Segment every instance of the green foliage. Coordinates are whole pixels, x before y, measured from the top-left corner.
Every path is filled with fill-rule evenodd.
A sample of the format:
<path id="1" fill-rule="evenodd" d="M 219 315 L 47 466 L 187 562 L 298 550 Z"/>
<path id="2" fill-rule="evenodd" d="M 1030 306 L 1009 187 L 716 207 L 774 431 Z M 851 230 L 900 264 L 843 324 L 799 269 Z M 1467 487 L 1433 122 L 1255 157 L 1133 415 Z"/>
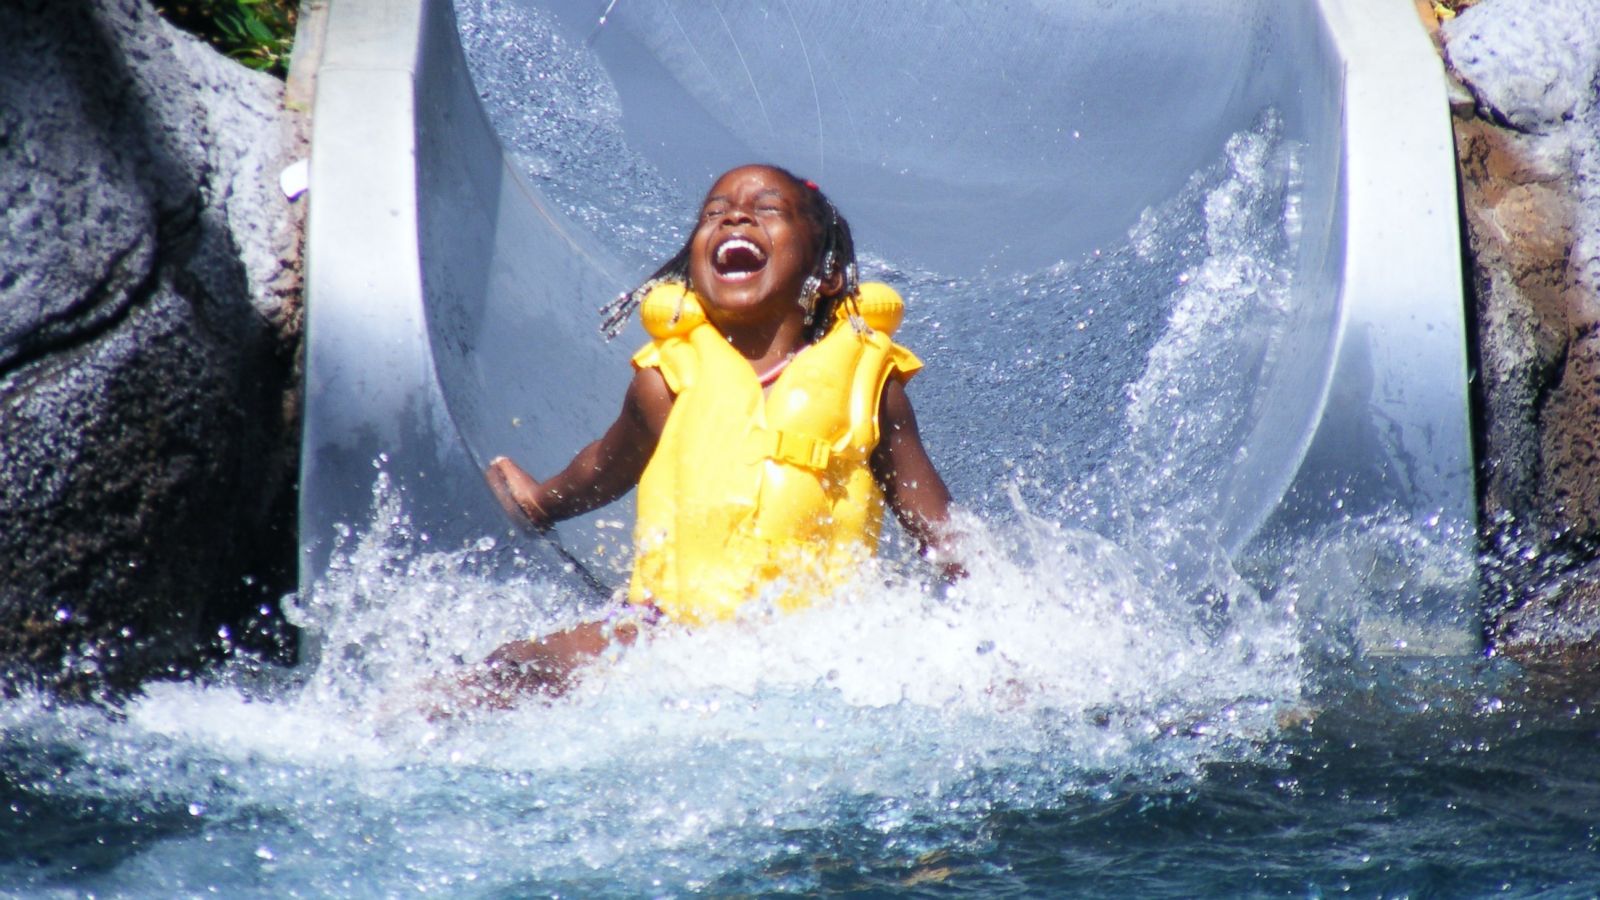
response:
<path id="1" fill-rule="evenodd" d="M 287 74 L 297 18 L 297 0 L 166 0 L 157 3 L 158 11 L 175 24 L 206 40 L 222 52 L 249 67 L 283 77 Z"/>

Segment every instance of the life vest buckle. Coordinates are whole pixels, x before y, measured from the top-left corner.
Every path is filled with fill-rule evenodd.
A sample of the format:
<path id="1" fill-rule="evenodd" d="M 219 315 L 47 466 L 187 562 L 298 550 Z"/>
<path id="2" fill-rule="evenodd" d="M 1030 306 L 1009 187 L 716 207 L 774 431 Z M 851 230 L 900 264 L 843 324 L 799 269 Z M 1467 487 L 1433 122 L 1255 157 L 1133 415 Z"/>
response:
<path id="1" fill-rule="evenodd" d="M 780 430 L 763 430 L 755 434 L 758 456 L 798 467 L 821 471 L 826 470 L 831 458 L 832 449 L 828 442 L 803 434 Z"/>

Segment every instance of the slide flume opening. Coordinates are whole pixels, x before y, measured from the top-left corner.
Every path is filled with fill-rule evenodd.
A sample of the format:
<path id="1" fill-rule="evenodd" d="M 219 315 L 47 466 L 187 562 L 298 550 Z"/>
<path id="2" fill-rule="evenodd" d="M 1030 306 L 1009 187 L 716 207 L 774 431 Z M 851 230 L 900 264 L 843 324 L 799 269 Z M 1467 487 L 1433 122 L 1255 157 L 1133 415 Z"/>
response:
<path id="1" fill-rule="evenodd" d="M 866 277 L 889 281 L 910 299 L 902 337 L 930 363 L 912 387 L 927 443 L 959 498 L 995 528 L 1039 518 L 1131 546 L 1179 602 L 1203 605 L 1248 581 L 1271 592 L 1289 561 L 1392 527 L 1470 561 L 1474 518 L 1453 176 L 1439 64 L 1408 10 L 1374 0 L 1191 4 L 1177 29 L 1151 4 L 1025 4 L 1000 16 L 929 3 L 737 5 L 668 2 L 615 3 L 602 26 L 595 9 L 559 3 L 428 2 L 399 23 L 351 0 L 334 9 L 319 91 L 311 243 L 311 338 L 302 527 L 307 585 L 325 574 L 343 523 L 355 537 L 370 528 L 375 468 L 387 473 L 417 534 L 446 549 L 507 532 L 477 473 L 486 457 L 505 453 L 549 473 L 613 416 L 641 331 L 604 343 L 595 307 L 635 283 L 681 242 L 689 212 L 716 172 L 750 159 L 776 162 L 824 183 L 854 224 Z M 1369 649 L 1461 653 L 1479 640 L 1471 577 L 1379 600 L 1357 619 Z M 592 594 L 620 581 L 630 512 L 618 507 L 561 527 L 557 540 L 509 544 L 523 561 Z M 405 155 L 339 136 L 380 116 Z"/>

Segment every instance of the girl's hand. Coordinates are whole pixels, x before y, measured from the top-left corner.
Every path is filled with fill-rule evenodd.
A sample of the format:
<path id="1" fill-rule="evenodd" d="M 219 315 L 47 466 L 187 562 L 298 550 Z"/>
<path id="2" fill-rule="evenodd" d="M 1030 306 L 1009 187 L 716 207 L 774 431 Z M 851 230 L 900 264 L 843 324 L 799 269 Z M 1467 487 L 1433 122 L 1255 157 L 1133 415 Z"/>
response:
<path id="1" fill-rule="evenodd" d="M 485 471 L 486 479 L 497 500 L 509 516 L 538 530 L 546 530 L 552 521 L 538 500 L 541 490 L 541 484 L 509 458 L 502 456 L 492 460 Z"/>

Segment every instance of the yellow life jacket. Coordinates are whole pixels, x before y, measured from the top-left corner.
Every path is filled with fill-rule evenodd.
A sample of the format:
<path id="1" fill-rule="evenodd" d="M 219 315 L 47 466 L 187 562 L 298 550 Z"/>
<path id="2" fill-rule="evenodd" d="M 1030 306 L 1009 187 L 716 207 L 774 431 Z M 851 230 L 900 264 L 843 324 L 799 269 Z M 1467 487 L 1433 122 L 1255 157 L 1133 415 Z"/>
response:
<path id="1" fill-rule="evenodd" d="M 862 283 L 856 306 L 866 328 L 857 328 L 842 311 L 825 337 L 801 350 L 765 392 L 752 366 L 706 318 L 698 297 L 681 284 L 669 283 L 652 288 L 641 305 L 641 320 L 653 340 L 632 357 L 635 368 L 659 368 L 675 398 L 659 443 L 638 485 L 634 566 L 629 601 L 654 604 L 672 619 L 694 623 L 729 617 L 746 601 L 764 595 L 789 610 L 835 588 L 876 551 L 884 502 L 868 463 L 879 441 L 878 414 L 881 391 L 889 377 L 908 378 L 923 365 L 914 354 L 889 340 L 903 317 L 903 302 L 890 286 Z"/>

